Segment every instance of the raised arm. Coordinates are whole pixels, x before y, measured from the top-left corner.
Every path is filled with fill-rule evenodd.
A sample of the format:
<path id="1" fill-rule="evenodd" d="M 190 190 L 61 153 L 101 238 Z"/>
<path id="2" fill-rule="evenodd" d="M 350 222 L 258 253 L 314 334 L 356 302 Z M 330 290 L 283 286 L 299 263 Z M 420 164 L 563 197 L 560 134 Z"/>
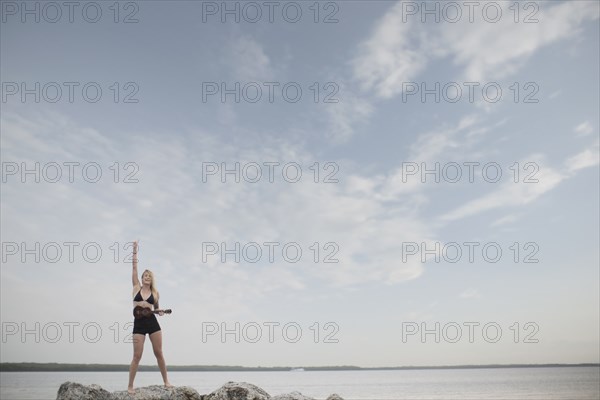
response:
<path id="1" fill-rule="evenodd" d="M 134 287 L 139 286 L 141 286 L 138 277 L 137 265 L 138 261 L 137 257 L 138 247 L 138 242 L 134 240 L 133 244 L 133 248 L 132 267 L 132 283 Z"/>

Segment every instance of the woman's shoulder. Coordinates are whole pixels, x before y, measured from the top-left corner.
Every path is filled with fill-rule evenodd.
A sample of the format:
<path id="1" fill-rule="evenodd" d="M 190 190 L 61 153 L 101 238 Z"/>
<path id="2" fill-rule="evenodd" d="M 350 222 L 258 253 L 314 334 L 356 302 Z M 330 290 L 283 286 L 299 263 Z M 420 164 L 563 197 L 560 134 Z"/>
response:
<path id="1" fill-rule="evenodd" d="M 135 294 L 141 289 L 141 286 L 137 284 L 135 284 L 134 283 L 132 291 L 134 295 Z"/>

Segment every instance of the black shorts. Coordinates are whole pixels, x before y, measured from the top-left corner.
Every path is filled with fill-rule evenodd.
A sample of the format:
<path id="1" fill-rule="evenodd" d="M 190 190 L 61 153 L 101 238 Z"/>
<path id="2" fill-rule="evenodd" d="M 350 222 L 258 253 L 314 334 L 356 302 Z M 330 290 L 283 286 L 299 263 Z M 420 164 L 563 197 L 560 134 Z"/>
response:
<path id="1" fill-rule="evenodd" d="M 157 331 L 160 331 L 161 329 L 155 314 L 153 314 L 150 316 L 145 318 L 135 319 L 134 320 L 133 334 L 151 334 Z"/>

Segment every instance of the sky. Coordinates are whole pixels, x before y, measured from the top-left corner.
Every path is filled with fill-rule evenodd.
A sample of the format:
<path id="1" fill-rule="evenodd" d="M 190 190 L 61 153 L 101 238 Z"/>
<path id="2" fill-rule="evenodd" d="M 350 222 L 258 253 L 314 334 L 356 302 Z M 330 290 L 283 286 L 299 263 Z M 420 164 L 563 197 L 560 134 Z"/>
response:
<path id="1" fill-rule="evenodd" d="M 132 356 L 131 242 L 139 239 L 139 272 L 154 271 L 161 307 L 173 311 L 160 317 L 166 365 L 318 366 L 347 365 L 370 367 L 482 364 L 600 363 L 599 278 L 599 3 L 594 1 L 490 2 L 325 1 L 319 2 L 158 1 L 106 2 L 1 2 L 0 58 L 1 92 L 1 362 L 130 363 Z M 148 342 L 141 363 L 157 364 Z"/>

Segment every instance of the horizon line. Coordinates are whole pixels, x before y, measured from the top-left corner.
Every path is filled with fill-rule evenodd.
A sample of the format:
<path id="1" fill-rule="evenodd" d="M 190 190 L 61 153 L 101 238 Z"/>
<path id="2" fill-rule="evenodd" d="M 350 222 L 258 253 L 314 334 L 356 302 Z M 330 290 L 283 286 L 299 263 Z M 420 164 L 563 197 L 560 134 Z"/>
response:
<path id="1" fill-rule="evenodd" d="M 351 365 L 307 366 L 274 366 L 270 367 L 262 366 L 251 367 L 234 365 L 169 365 L 168 368 L 172 371 L 222 372 L 257 371 L 288 371 L 301 368 L 305 371 L 330 371 L 335 370 L 339 371 L 374 370 L 410 370 L 433 369 L 469 369 L 504 368 L 538 368 L 561 367 L 600 367 L 600 363 L 549 363 L 531 364 L 470 364 L 414 366 L 416 365 L 385 367 L 363 367 Z M 69 372 L 85 370 L 81 372 L 115 372 L 129 369 L 129 364 L 68 363 L 49 362 L 45 363 L 31 362 L 0 362 L 0 372 Z M 157 365 L 140 365 L 137 371 L 150 371 L 159 370 Z"/>

